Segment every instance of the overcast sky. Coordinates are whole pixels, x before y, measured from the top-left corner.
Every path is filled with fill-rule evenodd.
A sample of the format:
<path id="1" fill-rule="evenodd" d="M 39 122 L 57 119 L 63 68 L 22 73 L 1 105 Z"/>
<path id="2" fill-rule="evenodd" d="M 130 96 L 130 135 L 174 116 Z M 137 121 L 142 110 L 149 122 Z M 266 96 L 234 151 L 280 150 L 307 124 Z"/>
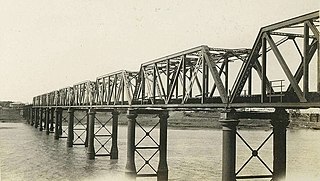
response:
<path id="1" fill-rule="evenodd" d="M 192 0 L 152 1 L 148 0 L 142 1 L 135 1 L 81 0 L 0 0 L 0 100 L 13 100 L 27 102 L 31 102 L 33 96 L 68 86 L 84 80 L 92 80 L 101 75 L 121 69 L 138 70 L 141 63 L 176 52 L 204 44 L 214 47 L 237 48 L 251 48 L 260 27 L 286 19 L 314 11 L 320 8 L 319 0 L 267 0 L 235 0 L 231 1 L 211 0 L 196 1 Z"/>

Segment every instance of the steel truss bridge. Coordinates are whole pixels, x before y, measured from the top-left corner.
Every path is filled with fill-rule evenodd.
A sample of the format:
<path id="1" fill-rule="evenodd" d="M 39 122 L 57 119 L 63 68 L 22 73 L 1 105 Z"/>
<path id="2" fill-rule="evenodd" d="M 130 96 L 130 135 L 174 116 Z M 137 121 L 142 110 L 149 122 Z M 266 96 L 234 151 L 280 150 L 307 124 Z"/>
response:
<path id="1" fill-rule="evenodd" d="M 232 49 L 211 47 L 203 45 L 143 63 L 138 71 L 122 70 L 97 77 L 96 80 L 83 81 L 74 85 L 37 96 L 33 98 L 33 104 L 25 108 L 25 116 L 31 124 L 46 130 L 48 134 L 54 130 L 56 139 L 62 136 L 63 118 L 68 124 L 68 147 L 74 146 L 75 125 L 82 125 L 83 134 L 86 135 L 83 145 L 88 146 L 88 158 L 93 160 L 96 155 L 94 148 L 94 139 L 99 137 L 93 124 L 97 123 L 105 129 L 107 122 L 112 122 L 112 131 L 107 129 L 106 137 L 110 137 L 112 144 L 111 152 L 102 155 L 118 159 L 117 142 L 117 126 L 119 110 L 127 110 L 128 124 L 128 144 L 126 173 L 134 177 L 139 176 L 140 169 L 136 170 L 135 159 L 136 154 L 141 156 L 145 162 L 142 168 L 149 165 L 155 173 L 151 174 L 140 174 L 140 176 L 157 176 L 158 180 L 168 180 L 167 153 L 167 125 L 168 111 L 175 110 L 214 110 L 218 108 L 224 110 L 221 116 L 221 123 L 223 127 L 223 159 L 222 180 L 227 181 L 238 179 L 263 178 L 271 178 L 278 180 L 285 177 L 286 169 L 286 152 L 285 131 L 288 124 L 288 114 L 285 109 L 295 109 L 320 108 L 320 64 L 319 41 L 319 11 L 316 11 L 266 26 L 261 28 L 251 49 L 241 48 Z M 272 119 L 273 132 L 266 141 L 273 135 L 274 143 L 274 156 L 273 169 L 266 165 L 257 153 L 265 142 L 256 151 L 249 146 L 253 156 L 236 172 L 235 167 L 235 138 L 237 134 L 243 142 L 247 143 L 236 131 L 238 120 L 243 118 Z M 270 171 L 270 175 L 258 175 L 240 176 L 240 172 L 253 157 L 257 157 L 266 167 Z M 159 114 L 160 120 L 150 131 L 146 131 L 136 120 L 138 114 Z M 143 129 L 147 137 L 151 137 L 157 145 L 152 147 L 140 146 L 135 140 L 135 125 Z M 159 157 L 159 163 L 158 170 L 151 166 L 149 162 L 154 155 L 149 159 L 145 159 L 138 150 L 141 149 L 155 149 Z M 112 112 L 112 116 L 105 124 L 95 116 L 98 111 Z M 275 108 L 273 113 L 247 111 L 247 108 Z M 149 135 L 156 126 L 160 127 L 159 143 Z M 87 111 L 82 118 L 76 118 L 74 111 Z M 67 117 L 62 115 L 63 110 L 68 110 Z M 105 144 L 99 142 L 104 149 Z M 81 124 L 81 119 L 87 122 Z"/>

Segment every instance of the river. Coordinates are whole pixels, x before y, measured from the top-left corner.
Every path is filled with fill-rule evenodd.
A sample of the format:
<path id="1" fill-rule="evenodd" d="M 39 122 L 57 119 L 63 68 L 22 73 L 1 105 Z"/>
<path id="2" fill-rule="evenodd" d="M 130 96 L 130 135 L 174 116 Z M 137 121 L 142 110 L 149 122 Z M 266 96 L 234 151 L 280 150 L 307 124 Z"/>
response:
<path id="1" fill-rule="evenodd" d="M 9 180 L 16 181 L 75 180 L 85 181 L 88 180 L 125 180 L 124 171 L 126 160 L 126 126 L 120 126 L 118 139 L 119 155 L 119 160 L 110 160 L 109 157 L 99 157 L 92 161 L 86 160 L 86 152 L 84 146 L 76 146 L 73 148 L 66 148 L 66 139 L 54 140 L 52 135 L 47 136 L 44 131 L 41 132 L 27 124 L 21 123 L 0 123 L 0 141 L 1 181 L 5 181 Z M 221 130 L 202 129 L 190 130 L 168 129 L 168 154 L 169 180 L 189 181 L 200 180 L 221 180 L 221 159 L 222 155 L 221 150 L 222 135 Z M 306 180 L 311 181 L 320 180 L 320 131 L 310 130 L 287 130 L 287 180 L 294 181 Z M 256 130 L 239 130 L 239 132 L 251 145 L 255 150 L 270 133 L 270 131 Z M 241 166 L 252 155 L 248 148 L 237 138 L 237 171 Z M 241 171 L 241 175 L 261 173 L 268 174 L 268 170 L 255 158 Z M 272 168 L 272 138 L 264 145 L 258 155 Z M 136 180 L 157 180 L 154 178 L 139 178 Z M 141 136 L 138 130 L 137 135 L 137 141 Z M 140 162 L 137 155 L 137 168 Z M 157 129 L 154 135 L 157 135 Z"/>

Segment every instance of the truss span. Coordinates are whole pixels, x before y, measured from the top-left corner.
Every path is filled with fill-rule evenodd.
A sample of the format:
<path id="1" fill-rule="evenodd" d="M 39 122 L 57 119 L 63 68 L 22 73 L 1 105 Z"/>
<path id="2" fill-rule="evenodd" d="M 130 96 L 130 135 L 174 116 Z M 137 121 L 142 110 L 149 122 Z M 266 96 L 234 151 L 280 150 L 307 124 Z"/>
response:
<path id="1" fill-rule="evenodd" d="M 261 28 L 253 45 L 252 49 L 242 48 L 236 49 L 216 48 L 203 45 L 150 61 L 141 64 L 139 72 L 123 70 L 97 77 L 95 81 L 84 81 L 68 87 L 37 96 L 33 98 L 33 107 L 75 107 L 80 108 L 94 107 L 103 109 L 112 108 L 169 108 L 173 109 L 188 108 L 213 108 L 266 107 L 301 108 L 320 107 L 320 73 L 319 42 L 319 10 L 311 13 L 286 20 L 270 25 Z"/>

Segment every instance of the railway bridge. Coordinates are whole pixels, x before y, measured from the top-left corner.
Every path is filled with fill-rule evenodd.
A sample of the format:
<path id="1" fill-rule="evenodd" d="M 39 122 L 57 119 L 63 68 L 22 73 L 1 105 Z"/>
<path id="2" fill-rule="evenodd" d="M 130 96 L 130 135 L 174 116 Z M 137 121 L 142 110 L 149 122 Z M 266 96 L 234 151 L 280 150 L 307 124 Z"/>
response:
<path id="1" fill-rule="evenodd" d="M 98 156 L 108 156 L 112 159 L 118 159 L 117 135 L 118 131 L 118 115 L 126 112 L 128 121 L 126 174 L 132 178 L 141 177 L 157 177 L 157 181 L 168 180 L 167 147 L 167 128 L 170 111 L 213 111 L 218 109 L 222 111 L 220 121 L 223 128 L 222 155 L 222 180 L 227 181 L 247 179 L 269 178 L 275 180 L 280 180 L 286 177 L 286 128 L 289 123 L 288 109 L 320 108 L 320 74 L 319 41 L 319 10 L 310 13 L 272 24 L 261 28 L 251 49 L 241 48 L 217 48 L 203 45 L 143 63 L 138 71 L 131 71 L 123 70 L 100 76 L 93 80 L 84 81 L 73 85 L 34 97 L 32 105 L 26 106 L 24 110 L 24 115 L 28 122 L 41 131 L 45 130 L 48 135 L 53 133 L 56 140 L 66 138 L 68 147 L 75 145 L 82 145 L 87 148 L 87 159 L 94 159 Z M 253 149 L 237 131 L 237 126 L 240 119 L 269 119 L 273 128 L 272 132 L 257 149 Z M 236 136 L 245 143 L 253 154 L 243 165 L 240 169 L 236 170 Z M 241 172 L 251 160 L 257 158 L 271 174 L 265 175 L 242 175 Z M 259 155 L 260 148 L 273 137 L 273 166 L 268 166 Z M 146 114 L 158 115 L 159 119 L 149 131 L 144 125 L 139 123 L 139 116 Z M 136 129 L 142 129 L 144 134 L 140 140 L 136 140 Z M 141 167 L 136 167 L 136 157 L 143 158 L 143 163 Z M 150 163 L 151 159 L 155 159 L 158 154 L 158 164 L 157 168 Z M 159 129 L 159 139 L 155 139 L 151 133 Z M 146 158 L 143 154 L 144 151 L 151 152 L 151 156 Z M 143 144 L 146 139 L 150 140 L 151 144 Z M 150 173 L 143 172 L 144 168 L 149 168 Z M 252 111 L 252 108 L 257 108 L 261 111 Z M 104 121 L 105 114 L 110 117 Z M 262 111 L 266 108 L 274 111 Z"/>

